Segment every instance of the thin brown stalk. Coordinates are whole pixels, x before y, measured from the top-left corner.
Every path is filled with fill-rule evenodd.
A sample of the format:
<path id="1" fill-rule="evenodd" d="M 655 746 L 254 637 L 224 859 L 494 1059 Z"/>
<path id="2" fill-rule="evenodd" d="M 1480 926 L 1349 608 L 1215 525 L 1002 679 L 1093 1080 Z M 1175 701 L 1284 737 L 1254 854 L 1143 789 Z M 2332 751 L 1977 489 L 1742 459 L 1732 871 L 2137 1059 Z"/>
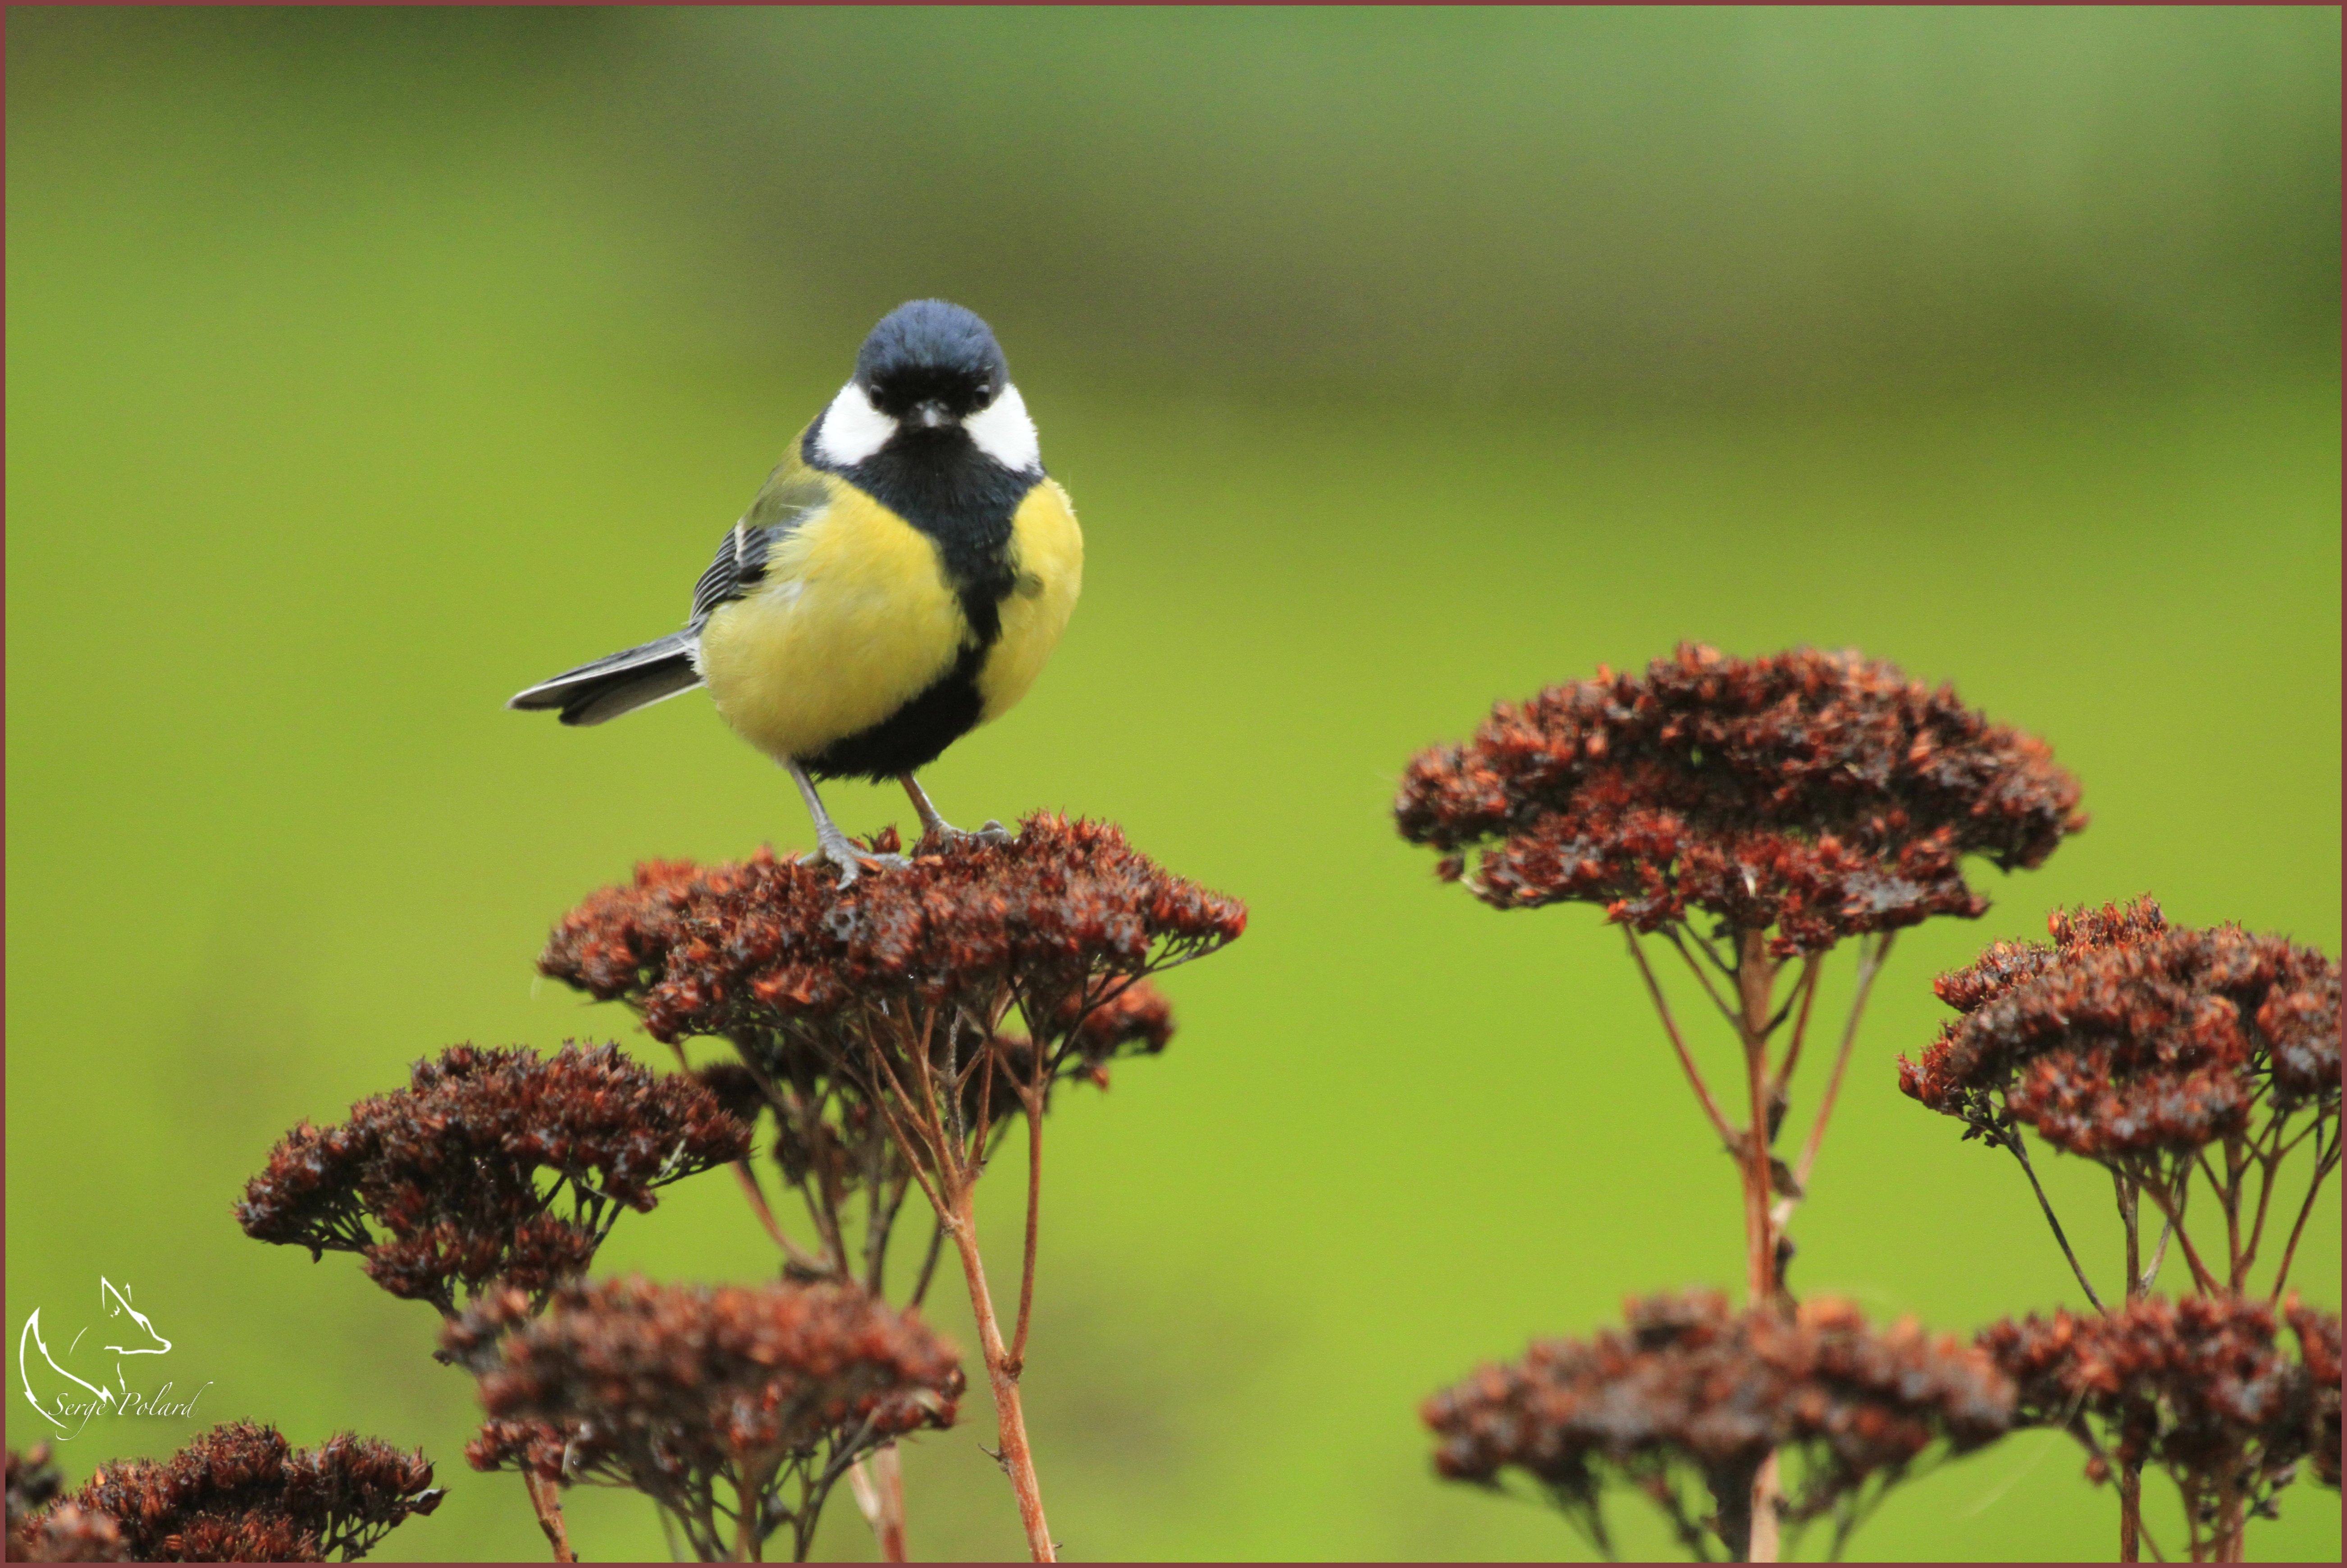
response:
<path id="1" fill-rule="evenodd" d="M 1031 1315 L 1038 1252 L 1040 1175 L 1042 1092 L 1038 1087 L 1026 1105 L 1030 1133 L 1028 1185 L 1021 1279 L 1016 1326 L 1010 1353 L 1010 1367 L 1014 1377 L 1022 1372 Z M 1039 1077 L 1042 1067 L 1040 1045 L 1035 1050 Z"/>
<path id="2" fill-rule="evenodd" d="M 937 1091 L 930 1057 L 937 1015 L 935 1007 L 925 1010 L 917 1040 L 908 1049 L 922 1092 L 918 1103 L 934 1128 L 938 1145 L 942 1149 L 950 1143 L 959 1152 L 958 1130 L 960 1102 L 958 1094 L 950 1095 L 947 1103 L 956 1123 L 955 1133 L 948 1133 L 937 1110 Z"/>
<path id="3" fill-rule="evenodd" d="M 2146 1184 L 2145 1188 L 2168 1220 L 2173 1235 L 2182 1249 L 2198 1287 L 2208 1295 L 2222 1294 L 2222 1286 L 2202 1263 L 2181 1218 L 2182 1204 L 2158 1182 Z M 2188 1170 L 2178 1182 L 2179 1191 L 2188 1181 Z"/>
<path id="4" fill-rule="evenodd" d="M 1746 1078 L 1751 1120 L 1748 1133 L 1736 1144 L 1743 1153 L 1746 1222 L 1747 1235 L 1747 1288 L 1752 1307 L 1768 1305 L 1774 1297 L 1774 1256 L 1768 1210 L 1770 1174 L 1765 1132 L 1768 1106 L 1768 1082 L 1765 1039 L 1760 1031 L 1768 1017 L 1773 967 L 1766 958 L 1760 932 L 1745 933 L 1739 947 L 1743 956 L 1737 977 L 1744 1009 L 1738 1028 L 1746 1061 Z"/>
<path id="5" fill-rule="evenodd" d="M 2339 1163 L 2342 1138 L 2334 1136 L 2328 1153 L 2324 1152 L 2319 1134 L 2316 1141 L 2316 1167 L 2279 1266 L 2271 1295 L 2271 1300 L 2279 1301 L 2283 1292 L 2300 1239 L 2323 1181 Z"/>
<path id="6" fill-rule="evenodd" d="M 1675 1051 L 1702 1108 L 1726 1147 L 1735 1149 L 1739 1142 L 1720 1110 L 1686 1047 L 1656 980 L 1644 955 L 1635 932 L 1624 927 L 1628 945 L 1659 1014 Z"/>
<path id="7" fill-rule="evenodd" d="M 792 1242 L 782 1229 L 768 1203 L 749 1160 L 735 1162 L 734 1170 L 753 1210 L 769 1237 L 791 1262 L 810 1272 L 821 1272 L 819 1261 Z"/>
<path id="8" fill-rule="evenodd" d="M 1737 978 L 1742 1010 L 1739 1029 L 1745 1053 L 1751 1122 L 1744 1143 L 1744 1202 L 1747 1239 L 1747 1292 L 1755 1310 L 1776 1303 L 1775 1251 L 1769 1211 L 1770 1170 L 1767 1139 L 1768 1079 L 1765 1034 L 1777 966 L 1767 958 L 1762 932 L 1755 930 L 1741 934 Z M 1771 1451 L 1759 1464 L 1753 1484 L 1747 1562 L 1775 1563 L 1778 1554 L 1778 1501 L 1779 1491 L 1778 1455 Z"/>
<path id="9" fill-rule="evenodd" d="M 987 1284 L 977 1237 L 972 1184 L 962 1187 L 949 1228 L 962 1264 L 999 1418 L 999 1461 L 1012 1485 L 1033 1561 L 1040 1563 L 1056 1562 L 1056 1551 L 1050 1535 L 1023 1420 L 1017 1373 L 1010 1364 Z"/>
<path id="10" fill-rule="evenodd" d="M 893 1137 L 904 1153 L 911 1173 L 943 1223 L 948 1208 L 940 1192 L 920 1162 L 919 1150 L 892 1105 L 885 1100 L 876 1098 L 874 1103 L 880 1110 Z"/>
<path id="11" fill-rule="evenodd" d="M 915 1175 L 941 1216 L 947 1212 L 938 1189 L 924 1173 L 923 1154 L 929 1156 L 930 1167 L 941 1174 L 959 1162 L 948 1162 L 942 1127 L 937 1125 L 934 1107 L 923 1102 L 924 1116 L 912 1123 L 913 1132 L 919 1133 L 920 1143 L 917 1145 L 893 1107 L 899 1103 L 910 1110 L 916 1102 L 907 1092 L 884 1052 L 874 1049 L 867 1052 L 887 1076 L 893 1096 L 874 1094 L 871 1102 L 882 1111 Z M 936 1127 L 936 1137 L 931 1136 L 931 1128 Z"/>
<path id="12" fill-rule="evenodd" d="M 907 1301 L 907 1307 L 917 1307 L 921 1306 L 933 1278 L 937 1264 L 941 1254 L 944 1229 L 941 1222 L 933 1225 L 932 1235 L 913 1289 Z"/>
<path id="13" fill-rule="evenodd" d="M 765 1230 L 792 1260 L 815 1272 L 847 1274 L 846 1249 L 837 1237 L 835 1222 L 826 1226 L 823 1204 L 810 1199 L 808 1212 L 831 1257 L 821 1261 L 794 1245 L 781 1230 L 765 1199 L 748 1158 L 737 1163 L 737 1173 Z M 749 1050 L 740 1050 L 736 1053 L 772 1106 L 778 1129 L 785 1126 L 797 1111 L 795 1099 L 784 1096 Z M 685 1061 L 682 1048 L 676 1048 L 681 1065 Z"/>
<path id="14" fill-rule="evenodd" d="M 1870 954 L 1862 938 L 1860 942 L 1858 982 L 1833 1068 L 1795 1173 L 1797 1188 L 1806 1188 L 1828 1124 L 1836 1104 L 1840 1087 L 1853 1050 L 1854 1042 L 1873 984 L 1889 953 L 1895 933 L 1883 932 Z"/>
<path id="15" fill-rule="evenodd" d="M 2130 1306 L 2141 1296 L 2138 1184 L 2134 1178 L 2113 1172 L 2113 1183 L 2125 1237 L 2125 1289 Z M 2140 1562 L 2140 1468 L 2123 1462 L 2114 1470 L 2120 1503 L 2120 1563 Z"/>
<path id="16" fill-rule="evenodd" d="M 1788 1091 L 1790 1081 L 1800 1058 L 1825 956 L 1822 952 L 1805 957 L 1802 974 L 1795 983 L 1799 1000 L 1799 1009 L 1785 1055 L 1775 1074 L 1771 1092 L 1771 1104 L 1784 1102 Z"/>
<path id="17" fill-rule="evenodd" d="M 2045 1215 L 2062 1251 L 2087 1297 L 2098 1312 L 2107 1311 L 2089 1282 L 2036 1176 L 2024 1147 L 2020 1131 L 2014 1127 L 2003 1135 L 2002 1143 L 2014 1153 L 2028 1178 Z"/>
<path id="18" fill-rule="evenodd" d="M 1683 939 L 1675 927 L 1665 926 L 1662 932 L 1698 980 L 1706 995 L 1731 1027 L 1742 1033 L 1743 1024 L 1737 1012 L 1722 999 L 1710 979 L 1686 947 Z"/>
<path id="19" fill-rule="evenodd" d="M 762 1508 L 761 1498 L 746 1480 L 737 1478 L 735 1484 L 736 1505 L 735 1522 L 735 1561 L 746 1563 L 762 1561 L 762 1542 L 757 1528 Z"/>
<path id="20" fill-rule="evenodd" d="M 2239 1204 L 2240 1171 L 2236 1139 L 2225 1140 L 2226 1180 L 2219 1182 L 2209 1163 L 2205 1149 L 2199 1152 L 2199 1163 L 2209 1177 L 2225 1217 L 2228 1235 L 2228 1276 L 2230 1289 L 2238 1294 L 2243 1286 L 2245 1267 L 2241 1244 Z"/>
<path id="21" fill-rule="evenodd" d="M 907 1562 L 905 1515 L 901 1465 L 896 1443 L 886 1443 L 851 1464 L 849 1472 L 852 1492 L 874 1533 L 881 1562 Z"/>
<path id="22" fill-rule="evenodd" d="M 572 1564 L 578 1561 L 569 1542 L 559 1495 L 552 1482 L 543 1481 L 525 1464 L 521 1474 L 534 1514 L 552 1550 L 552 1561 Z"/>

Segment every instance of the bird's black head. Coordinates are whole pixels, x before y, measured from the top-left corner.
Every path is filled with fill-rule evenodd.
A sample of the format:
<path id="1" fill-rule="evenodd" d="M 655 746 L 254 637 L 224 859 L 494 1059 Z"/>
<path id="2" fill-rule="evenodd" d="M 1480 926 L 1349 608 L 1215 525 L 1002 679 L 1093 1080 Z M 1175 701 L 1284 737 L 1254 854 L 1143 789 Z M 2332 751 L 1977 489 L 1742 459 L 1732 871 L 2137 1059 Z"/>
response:
<path id="1" fill-rule="evenodd" d="M 967 309 L 938 300 L 918 300 L 902 305 L 885 317 L 870 333 L 859 352 L 855 379 L 880 413 L 917 426 L 939 426 L 986 408 L 1010 382 L 1006 360 L 987 323 Z"/>

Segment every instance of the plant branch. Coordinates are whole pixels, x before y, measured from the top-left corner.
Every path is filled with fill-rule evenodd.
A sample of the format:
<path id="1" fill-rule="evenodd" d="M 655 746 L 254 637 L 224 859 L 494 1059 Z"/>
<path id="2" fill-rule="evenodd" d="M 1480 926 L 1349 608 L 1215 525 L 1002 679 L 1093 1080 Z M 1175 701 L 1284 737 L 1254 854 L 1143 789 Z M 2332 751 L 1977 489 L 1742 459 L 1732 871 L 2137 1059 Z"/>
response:
<path id="1" fill-rule="evenodd" d="M 2182 1248 L 2197 1286 L 2203 1292 L 2211 1295 L 2223 1294 L 2222 1287 L 2202 1263 L 2181 1218 L 2182 1203 L 2159 1182 L 2146 1184 L 2145 1188 L 2168 1220 L 2173 1234 Z M 2189 1182 L 2188 1166 L 2179 1176 L 2178 1184 L 2179 1191 Z"/>
<path id="2" fill-rule="evenodd" d="M 559 1496 L 552 1482 L 541 1481 L 525 1461 L 521 1473 L 533 1512 L 551 1547 L 553 1562 L 574 1564 L 578 1560 L 569 1543 Z"/>
<path id="3" fill-rule="evenodd" d="M 936 1266 L 939 1258 L 944 1234 L 943 1224 L 941 1218 L 933 1227 L 932 1235 L 913 1291 L 907 1300 L 907 1307 L 917 1307 L 922 1304 L 934 1275 Z"/>
<path id="4" fill-rule="evenodd" d="M 1744 1203 L 1747 1241 L 1747 1295 L 1753 1310 L 1775 1306 L 1778 1293 L 1769 1200 L 1771 1173 L 1768 1150 L 1768 1084 L 1766 1030 L 1777 966 L 1767 958 L 1764 933 L 1754 928 L 1741 933 L 1737 979 L 1742 1011 L 1738 1030 L 1745 1052 L 1750 1122 L 1745 1142 Z M 1772 1450 L 1761 1459 L 1751 1484 L 1747 1562 L 1774 1563 L 1778 1557 L 1778 1455 Z"/>
<path id="5" fill-rule="evenodd" d="M 1803 973 L 1795 985 L 1799 1000 L 1799 1010 L 1785 1055 L 1775 1075 L 1771 1091 L 1771 1104 L 1784 1102 L 1788 1093 L 1790 1081 L 1802 1051 L 1825 955 L 1817 952 L 1805 957 Z"/>
<path id="6" fill-rule="evenodd" d="M 896 1443 L 888 1442 L 851 1461 L 848 1471 L 852 1491 L 874 1532 L 881 1561 L 897 1563 L 907 1562 L 904 1499 L 901 1466 Z"/>
<path id="7" fill-rule="evenodd" d="M 2328 1152 L 2324 1150 L 2318 1125 L 2316 1146 L 2316 1167 L 2281 1259 L 2270 1298 L 2278 1301 L 2281 1296 L 2301 1236 L 2318 1194 L 2326 1177 L 2340 1163 L 2341 1145 L 2347 1138 L 2334 1132 Z"/>
<path id="8" fill-rule="evenodd" d="M 2129 1306 L 2140 1297 L 2139 1183 L 2132 1176 L 2112 1171 L 2115 1195 L 2125 1235 L 2125 1289 Z M 2140 1562 L 2140 1467 L 2122 1462 L 2113 1472 L 2120 1501 L 2120 1563 Z"/>
<path id="9" fill-rule="evenodd" d="M 734 1169 L 746 1197 L 766 1234 L 790 1262 L 811 1273 L 822 1273 L 818 1260 L 791 1241 L 782 1229 L 768 1203 L 749 1160 L 745 1158 L 734 1163 Z"/>
<path id="10" fill-rule="evenodd" d="M 1022 1373 L 1031 1315 L 1038 1251 L 1043 1102 L 1044 1091 L 1040 1085 L 1030 1086 L 1026 1110 L 1030 1131 L 1028 1184 L 1021 1277 L 1017 1318 L 1009 1357 L 1009 1368 L 1013 1378 Z M 1039 1043 L 1034 1049 L 1037 1077 L 1041 1077 L 1042 1051 Z"/>
<path id="11" fill-rule="evenodd" d="M 1999 1141 L 2014 1153 L 2024 1171 L 2058 1245 L 2087 1297 L 2098 1312 L 2107 1311 L 2087 1279 L 2075 1254 L 2025 1153 L 2019 1128 L 2011 1128 L 2001 1133 Z"/>
<path id="12" fill-rule="evenodd" d="M 1705 1112 L 1726 1147 L 1734 1150 L 1739 1141 L 1725 1118 L 1690 1054 L 1635 933 L 1625 926 L 1626 940 L 1679 1061 Z"/>
<path id="13" fill-rule="evenodd" d="M 950 1231 L 961 1261 L 999 1417 L 999 1463 L 1013 1487 L 1032 1559 L 1038 1563 L 1056 1562 L 1056 1552 L 1049 1532 L 1024 1425 L 1016 1369 L 1012 1369 L 988 1287 L 978 1244 L 971 1187 L 964 1186 Z"/>
<path id="14" fill-rule="evenodd" d="M 1871 989 L 1891 948 L 1894 933 L 1885 932 L 1880 937 L 1870 955 L 1862 938 L 1860 944 L 1858 982 L 1836 1059 L 1819 1108 L 1795 1173 L 1795 1186 L 1805 1190 L 1838 1096 L 1839 1090 L 1853 1050 L 1854 1042 Z"/>
<path id="15" fill-rule="evenodd" d="M 1698 980 L 1706 995 L 1731 1028 L 1742 1034 L 1745 1025 L 1737 1010 L 1730 1008 L 1721 997 L 1710 979 L 1687 949 L 1676 927 L 1665 925 L 1660 932 L 1671 944 Z M 1740 976 L 1740 969 L 1728 972 L 1733 976 Z"/>

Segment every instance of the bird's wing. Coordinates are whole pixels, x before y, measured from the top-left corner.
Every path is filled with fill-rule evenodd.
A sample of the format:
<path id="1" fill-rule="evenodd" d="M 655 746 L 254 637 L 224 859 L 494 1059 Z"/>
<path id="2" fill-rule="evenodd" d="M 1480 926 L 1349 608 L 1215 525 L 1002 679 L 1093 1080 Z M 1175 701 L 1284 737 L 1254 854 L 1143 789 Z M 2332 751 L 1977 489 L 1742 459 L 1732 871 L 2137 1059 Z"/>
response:
<path id="1" fill-rule="evenodd" d="M 558 709 L 563 724 L 595 724 L 701 685 L 698 641 L 708 618 L 720 606 L 743 597 L 764 579 L 769 555 L 777 543 L 817 516 L 832 502 L 834 479 L 806 466 L 798 456 L 803 442 L 794 439 L 791 456 L 774 471 L 747 512 L 722 541 L 715 557 L 696 585 L 688 622 L 682 630 L 582 665 L 516 694 L 507 706 L 525 710 Z"/>
<path id="2" fill-rule="evenodd" d="M 775 469 L 743 517 L 722 540 L 713 559 L 696 584 L 687 630 L 697 631 L 719 606 L 743 597 L 764 579 L 769 554 L 782 539 L 811 520 L 831 503 L 833 480 L 805 466 L 797 456 L 800 443 L 793 441 L 792 456 Z"/>

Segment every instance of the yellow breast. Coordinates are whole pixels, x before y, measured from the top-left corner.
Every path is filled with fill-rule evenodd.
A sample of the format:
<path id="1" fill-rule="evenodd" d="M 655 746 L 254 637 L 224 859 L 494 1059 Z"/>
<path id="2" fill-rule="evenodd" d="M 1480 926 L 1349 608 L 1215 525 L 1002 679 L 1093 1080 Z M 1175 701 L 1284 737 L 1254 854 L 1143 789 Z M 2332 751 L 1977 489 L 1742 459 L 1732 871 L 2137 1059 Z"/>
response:
<path id="1" fill-rule="evenodd" d="M 931 540 L 853 486 L 823 475 L 831 502 L 778 540 L 767 557 L 764 580 L 750 595 L 712 612 L 700 637 L 699 667 L 719 712 L 744 738 L 774 756 L 806 758 L 887 718 L 951 669 L 969 630 Z"/>
<path id="2" fill-rule="evenodd" d="M 1010 548 L 1014 588 L 1001 606 L 1001 634 L 979 675 L 982 723 L 999 716 L 1025 694 L 1058 642 L 1069 620 L 1081 587 L 1082 538 L 1067 494 L 1057 483 L 1046 478 L 1029 493 L 1015 514 Z"/>

